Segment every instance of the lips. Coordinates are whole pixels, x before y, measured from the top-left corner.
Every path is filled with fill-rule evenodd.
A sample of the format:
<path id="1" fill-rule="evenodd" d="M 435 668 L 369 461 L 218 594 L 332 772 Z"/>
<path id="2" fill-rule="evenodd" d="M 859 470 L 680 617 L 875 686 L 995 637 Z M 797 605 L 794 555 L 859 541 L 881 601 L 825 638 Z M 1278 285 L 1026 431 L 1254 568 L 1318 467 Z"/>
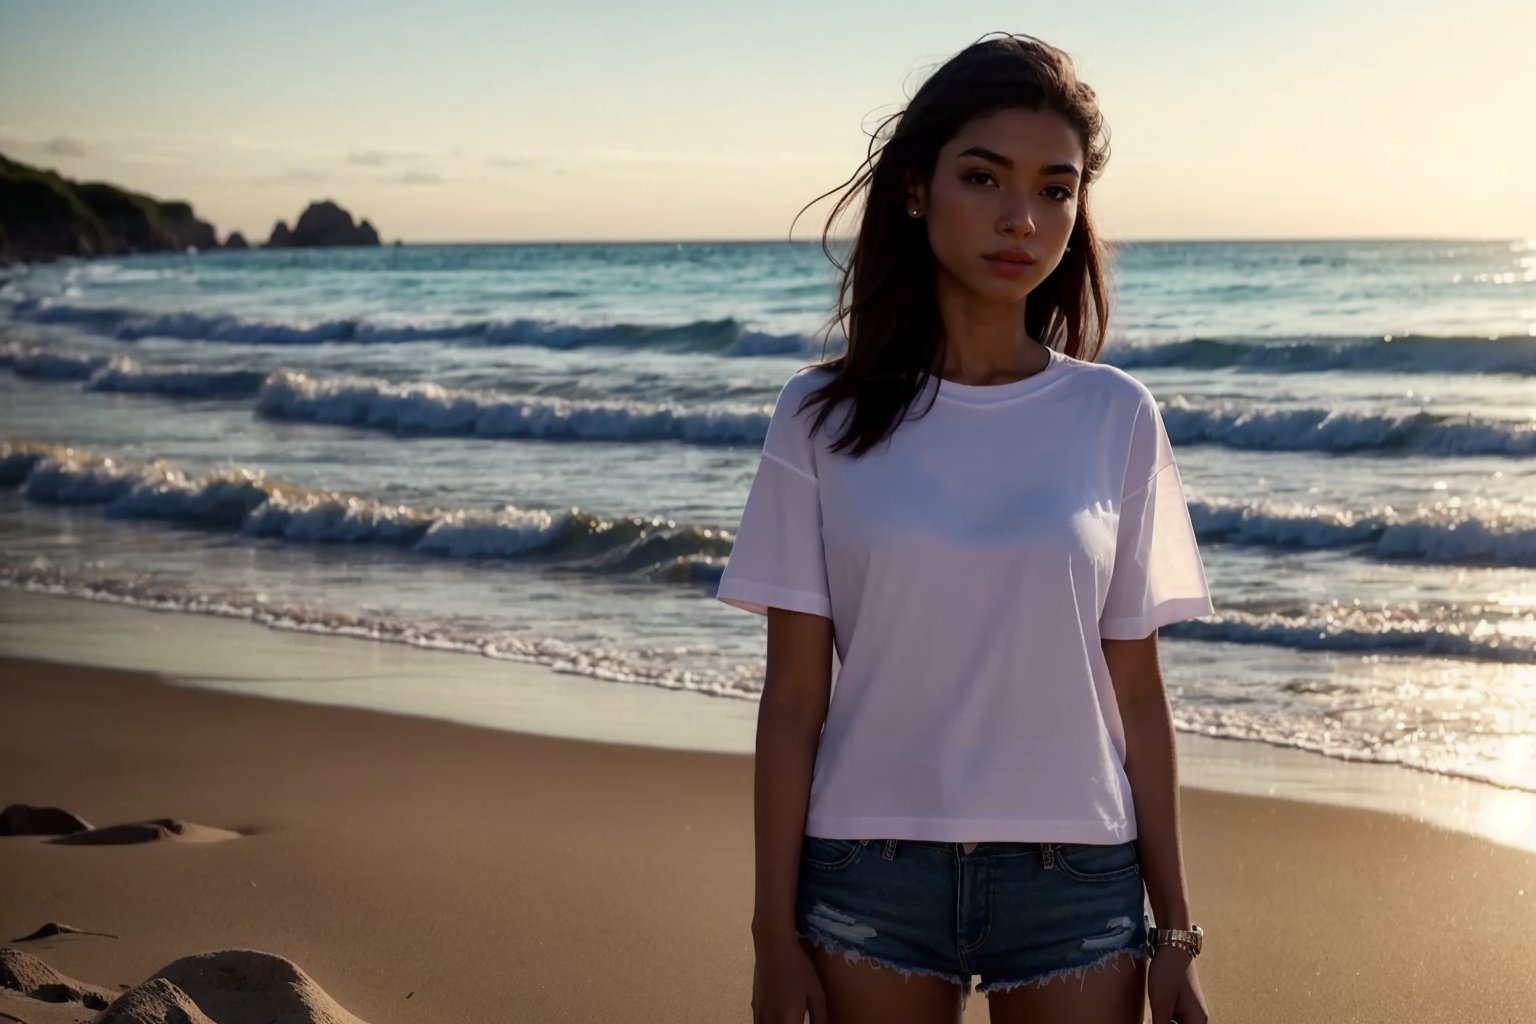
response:
<path id="1" fill-rule="evenodd" d="M 1025 252 L 1017 250 L 1002 250 L 986 254 L 985 258 L 1002 262 L 1015 263 L 1027 265 L 1033 264 L 1035 260 Z"/>

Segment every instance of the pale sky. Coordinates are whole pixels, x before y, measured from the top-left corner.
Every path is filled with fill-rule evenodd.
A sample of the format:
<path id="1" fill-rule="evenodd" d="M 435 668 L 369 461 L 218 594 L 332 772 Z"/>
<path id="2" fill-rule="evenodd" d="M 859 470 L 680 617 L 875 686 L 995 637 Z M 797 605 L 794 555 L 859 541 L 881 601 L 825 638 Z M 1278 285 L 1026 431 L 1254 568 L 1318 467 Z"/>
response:
<path id="1" fill-rule="evenodd" d="M 0 0 L 0 153 L 80 179 L 107 181 L 164 199 L 185 199 L 224 236 L 234 229 L 261 243 L 279 218 L 291 225 L 310 200 L 329 198 L 374 223 L 386 242 L 598 240 L 784 239 L 799 208 L 855 173 L 876 122 L 905 103 L 930 69 L 989 30 L 1029 32 L 1067 51 L 1099 97 L 1110 128 L 1112 156 L 1093 198 L 1101 229 L 1111 240 L 1296 238 L 1536 237 L 1536 5 L 1526 0 L 1291 0 L 1286 3 L 1110 1 L 1048 5 L 776 0 L 775 4 L 493 0 L 207 3 Z M 829 200 L 802 216 L 794 237 L 818 237 Z"/>

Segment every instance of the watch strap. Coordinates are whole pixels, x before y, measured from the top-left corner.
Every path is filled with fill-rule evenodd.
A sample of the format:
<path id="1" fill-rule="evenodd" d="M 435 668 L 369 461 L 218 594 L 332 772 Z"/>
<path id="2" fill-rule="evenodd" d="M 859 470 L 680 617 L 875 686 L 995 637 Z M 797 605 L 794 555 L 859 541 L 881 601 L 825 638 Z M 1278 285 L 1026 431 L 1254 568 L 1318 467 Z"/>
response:
<path id="1" fill-rule="evenodd" d="M 1150 938 L 1154 947 L 1171 946 L 1181 949 L 1194 957 L 1199 955 L 1203 947 L 1203 929 L 1196 923 L 1189 929 L 1152 928 Z"/>

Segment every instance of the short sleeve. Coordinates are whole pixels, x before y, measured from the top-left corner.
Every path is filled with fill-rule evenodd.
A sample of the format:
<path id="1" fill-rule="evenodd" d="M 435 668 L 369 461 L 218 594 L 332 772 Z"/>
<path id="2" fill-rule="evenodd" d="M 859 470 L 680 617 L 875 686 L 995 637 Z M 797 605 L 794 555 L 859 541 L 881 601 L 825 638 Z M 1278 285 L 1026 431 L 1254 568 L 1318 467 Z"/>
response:
<path id="1" fill-rule="evenodd" d="M 1160 413 L 1149 395 L 1137 418 L 1129 454 L 1124 497 L 1121 502 L 1113 571 L 1099 622 L 1100 637 L 1108 639 L 1139 639 L 1172 622 L 1210 614 L 1214 611 L 1180 475 Z"/>
<path id="2" fill-rule="evenodd" d="M 771 415 L 762 452 L 716 596 L 722 602 L 763 616 L 772 607 L 832 617 L 821 525 L 821 507 L 812 440 L 807 427 L 815 409 L 797 412 L 807 391 L 807 377 L 803 371 L 789 380 L 781 391 Z"/>

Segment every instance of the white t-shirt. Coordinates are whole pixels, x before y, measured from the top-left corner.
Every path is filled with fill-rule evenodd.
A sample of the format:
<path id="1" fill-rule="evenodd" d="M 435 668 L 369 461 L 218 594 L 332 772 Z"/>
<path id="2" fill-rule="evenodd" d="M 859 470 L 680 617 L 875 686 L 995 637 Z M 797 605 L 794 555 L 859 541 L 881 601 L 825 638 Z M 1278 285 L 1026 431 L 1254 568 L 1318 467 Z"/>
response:
<path id="1" fill-rule="evenodd" d="M 780 392 L 717 598 L 763 616 L 771 606 L 831 617 L 839 666 L 815 761 L 805 831 L 819 837 L 989 841 L 1126 842 L 1138 834 L 1125 760 L 1125 734 L 1099 638 L 1143 638 L 1162 625 L 1214 611 L 1177 467 L 1155 399 L 1140 381 L 1117 368 L 1050 351 L 1049 366 L 1023 380 L 995 386 L 964 385 L 932 377 L 895 433 L 860 458 L 828 451 L 852 404 L 835 409 L 814 439 L 808 430 L 815 406 L 797 413 L 802 398 L 832 373 L 813 365 L 795 372 Z"/>

